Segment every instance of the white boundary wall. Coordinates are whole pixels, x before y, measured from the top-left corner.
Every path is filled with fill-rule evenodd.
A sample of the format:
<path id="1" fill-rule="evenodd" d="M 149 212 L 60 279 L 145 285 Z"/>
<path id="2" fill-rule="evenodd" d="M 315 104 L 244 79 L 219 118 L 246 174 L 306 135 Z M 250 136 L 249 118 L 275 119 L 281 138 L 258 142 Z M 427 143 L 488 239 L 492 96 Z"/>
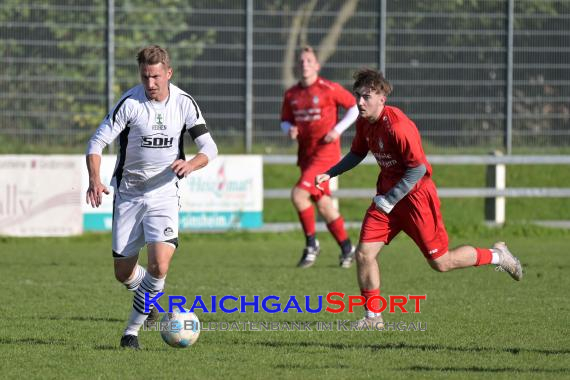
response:
<path id="1" fill-rule="evenodd" d="M 113 192 L 110 182 L 115 165 L 116 156 L 103 155 L 101 168 L 101 180 L 111 190 L 111 195 L 104 195 L 102 205 L 95 209 L 85 203 L 85 194 L 89 184 L 84 155 L 51 156 L 29 155 L 0 155 L 0 235 L 17 236 L 67 236 L 80 234 L 84 231 L 109 231 L 112 226 L 112 212 Z M 263 197 L 263 178 L 262 157 L 255 155 L 220 155 L 206 167 L 193 173 L 179 182 L 180 206 L 180 230 L 220 230 L 258 228 L 262 227 Z"/>
<path id="2" fill-rule="evenodd" d="M 0 235 L 23 236 L 65 236 L 81 234 L 83 230 L 80 189 L 81 183 L 81 161 L 73 156 L 6 155 L 0 157 Z"/>

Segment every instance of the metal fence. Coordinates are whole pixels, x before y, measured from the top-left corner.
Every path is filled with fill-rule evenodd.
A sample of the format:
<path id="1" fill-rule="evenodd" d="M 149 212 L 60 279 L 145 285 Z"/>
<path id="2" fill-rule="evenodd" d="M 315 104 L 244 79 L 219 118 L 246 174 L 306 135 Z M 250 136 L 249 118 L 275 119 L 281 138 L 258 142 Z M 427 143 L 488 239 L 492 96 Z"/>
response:
<path id="1" fill-rule="evenodd" d="M 419 126 L 427 153 L 484 153 L 501 148 L 504 152 L 569 153 L 570 142 L 570 2 L 565 0 L 484 0 L 462 1 L 434 0 L 217 0 L 169 1 L 131 0 L 3 0 L 0 6 L 0 152 L 82 151 L 87 138 L 122 92 L 138 83 L 135 55 L 139 48 L 152 42 L 166 46 L 171 53 L 175 71 L 173 82 L 195 96 L 217 141 L 226 152 L 286 152 L 294 148 L 279 130 L 279 116 L 283 91 L 294 82 L 292 70 L 295 48 L 304 42 L 315 46 L 323 65 L 321 75 L 351 88 L 352 72 L 363 66 L 381 68 L 396 88 L 388 102 L 403 109 Z M 351 128 L 342 139 L 346 148 L 353 133 Z"/>

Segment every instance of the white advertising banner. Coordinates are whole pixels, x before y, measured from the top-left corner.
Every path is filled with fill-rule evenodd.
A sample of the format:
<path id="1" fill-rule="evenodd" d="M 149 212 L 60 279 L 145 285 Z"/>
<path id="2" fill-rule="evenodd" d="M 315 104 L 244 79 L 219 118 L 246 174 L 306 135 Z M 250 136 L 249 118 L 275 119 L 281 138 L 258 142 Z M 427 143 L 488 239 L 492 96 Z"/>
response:
<path id="1" fill-rule="evenodd" d="M 262 226 L 263 190 L 262 157 L 258 155 L 223 155 L 218 157 L 204 168 L 194 172 L 179 182 L 181 200 L 180 219 L 180 230 L 224 230 L 238 228 L 257 228 Z M 98 208 L 94 209 L 89 205 L 83 204 L 84 222 L 84 230 L 99 231 L 111 230 L 112 224 L 112 189 L 110 183 L 115 165 L 116 156 L 106 155 L 101 159 L 101 181 L 110 188 L 111 194 L 103 196 L 103 204 Z M 81 193 L 84 197 L 88 184 L 88 174 L 84 168 Z"/>
<path id="2" fill-rule="evenodd" d="M 23 236 L 65 236 L 81 234 L 83 223 L 80 202 L 81 168 L 83 161 L 74 156 L 2 155 L 0 159 L 0 235 Z"/>
<path id="3" fill-rule="evenodd" d="M 221 155 L 206 166 L 180 181 L 181 198 L 180 229 L 221 229 L 244 228 L 257 228 L 262 226 L 263 192 L 263 172 L 262 157 L 258 155 Z"/>
<path id="4" fill-rule="evenodd" d="M 101 181 L 109 190 L 110 194 L 103 194 L 102 199 L 102 203 L 99 207 L 95 208 L 85 202 L 85 198 L 89 182 L 89 178 L 84 156 L 83 157 L 81 195 L 82 193 L 83 226 L 85 230 L 96 231 L 110 231 L 112 227 L 113 199 L 114 189 L 110 185 L 116 161 L 116 155 L 104 155 L 101 160 L 100 175 Z"/>

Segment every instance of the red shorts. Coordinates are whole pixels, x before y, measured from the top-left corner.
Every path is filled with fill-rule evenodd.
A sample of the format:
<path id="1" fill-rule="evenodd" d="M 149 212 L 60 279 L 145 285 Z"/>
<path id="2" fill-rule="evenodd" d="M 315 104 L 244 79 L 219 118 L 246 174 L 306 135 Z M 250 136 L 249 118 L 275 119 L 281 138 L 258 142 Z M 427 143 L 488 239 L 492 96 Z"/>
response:
<path id="1" fill-rule="evenodd" d="M 331 193 L 329 185 L 329 180 L 321 184 L 322 190 L 316 188 L 315 183 L 315 177 L 319 174 L 325 173 L 332 165 L 328 165 L 325 167 L 321 165 L 315 165 L 306 167 L 301 169 L 301 176 L 295 186 L 304 190 L 308 191 L 311 195 L 312 200 L 316 202 L 320 200 L 323 195 L 331 196 Z"/>
<path id="2" fill-rule="evenodd" d="M 387 214 L 377 210 L 374 203 L 369 207 L 363 221 L 360 236 L 360 242 L 383 242 L 387 244 L 402 230 L 411 237 L 427 259 L 434 260 L 448 252 L 448 237 L 440 211 L 440 203 L 434 183 L 430 180 L 425 182 L 418 190 L 408 195 L 398 202 L 391 212 Z"/>

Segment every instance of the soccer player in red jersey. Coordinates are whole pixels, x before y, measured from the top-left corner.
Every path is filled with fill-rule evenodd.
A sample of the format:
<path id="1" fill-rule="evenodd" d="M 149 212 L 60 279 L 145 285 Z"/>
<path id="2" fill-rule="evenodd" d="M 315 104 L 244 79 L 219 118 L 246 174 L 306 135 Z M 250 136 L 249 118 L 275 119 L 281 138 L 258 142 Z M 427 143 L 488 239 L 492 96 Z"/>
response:
<path id="1" fill-rule="evenodd" d="M 358 112 L 355 100 L 351 93 L 338 84 L 327 80 L 319 76 L 320 65 L 313 49 L 305 45 L 298 56 L 296 69 L 300 79 L 299 83 L 287 90 L 284 95 L 281 117 L 281 128 L 290 138 L 298 141 L 298 159 L 297 164 L 301 170 L 301 176 L 291 192 L 292 203 L 297 210 L 307 243 L 297 267 L 306 268 L 312 266 L 320 252 L 319 243 L 315 235 L 315 215 L 312 200 L 316 203 L 318 211 L 325 221 L 329 230 L 341 248 L 340 267 L 349 268 L 353 262 L 355 248 L 352 244 L 345 230 L 343 218 L 333 204 L 328 183 L 320 189 L 315 187 L 314 179 L 317 174 L 323 172 L 340 160 L 340 136 L 357 118 Z M 338 117 L 339 106 L 347 110 L 344 116 L 339 122 Z"/>
<path id="2" fill-rule="evenodd" d="M 349 153 L 337 164 L 315 178 L 315 185 L 321 187 L 331 178 L 353 168 L 361 162 L 370 150 L 381 170 L 377 182 L 377 193 L 363 220 L 358 247 L 356 251 L 357 275 L 361 293 L 367 300 L 380 294 L 380 274 L 377 258 L 382 247 L 387 244 L 402 230 L 409 235 L 421 250 L 431 267 L 439 273 L 466 267 L 494 264 L 501 270 L 508 272 L 514 280 L 521 280 L 523 273 L 519 260 L 511 254 L 503 242 L 496 243 L 491 249 L 474 247 L 465 245 L 448 251 L 448 237 L 440 211 L 440 203 L 432 176 L 432 169 L 423 150 L 420 136 L 415 124 L 398 108 L 385 105 L 387 97 L 392 92 L 392 86 L 381 73 L 370 69 L 363 69 L 355 73 L 353 90 L 356 95 L 359 112 L 354 139 Z M 377 296 L 365 310 L 365 317 L 358 322 L 361 327 L 383 326 L 382 314 L 374 311 L 380 309 Z"/>

